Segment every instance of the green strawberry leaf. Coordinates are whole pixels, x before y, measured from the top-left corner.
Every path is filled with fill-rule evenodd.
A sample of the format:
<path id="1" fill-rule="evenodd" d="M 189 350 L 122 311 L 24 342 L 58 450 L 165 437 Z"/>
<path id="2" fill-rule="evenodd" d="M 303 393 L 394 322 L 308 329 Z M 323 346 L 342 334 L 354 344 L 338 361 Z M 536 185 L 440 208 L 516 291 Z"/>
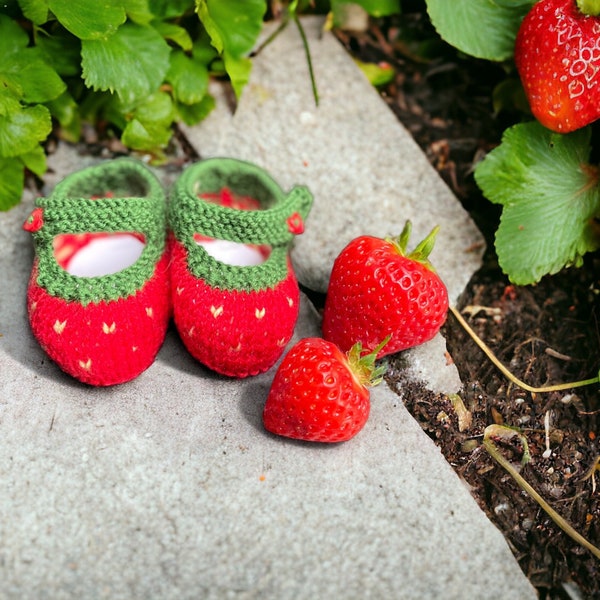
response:
<path id="1" fill-rule="evenodd" d="M 193 125 L 203 120 L 214 109 L 216 102 L 213 96 L 206 94 L 200 102 L 190 105 L 180 103 L 176 103 L 176 109 L 178 116 L 183 122 L 189 126 Z"/>
<path id="2" fill-rule="evenodd" d="M 262 29 L 264 12 L 266 12 L 266 0 L 196 0 L 196 12 L 209 35 L 212 43 L 219 53 L 223 55 L 225 66 L 235 92 L 238 97 L 248 80 L 251 69 L 251 61 L 245 57 L 253 48 Z"/>
<path id="3" fill-rule="evenodd" d="M 37 48 L 24 48 L 17 54 L 13 54 L 0 64 L 0 81 L 5 80 L 17 85 L 21 91 L 23 102 L 32 104 L 46 102 L 56 98 L 65 91 L 66 86 L 55 70 L 42 59 L 42 52 Z"/>
<path id="4" fill-rule="evenodd" d="M 181 16 L 194 7 L 194 0 L 149 0 L 150 11 L 155 15 L 156 18 L 167 19 L 179 17 Z"/>
<path id="5" fill-rule="evenodd" d="M 134 116 L 143 122 L 160 123 L 170 127 L 174 117 L 174 110 L 172 100 L 169 94 L 165 92 L 159 91 L 149 96 L 135 108 Z"/>
<path id="6" fill-rule="evenodd" d="M 600 248 L 600 228 L 594 218 L 600 217 L 600 193 L 598 169 L 589 165 L 591 131 L 589 127 L 567 135 L 554 134 L 536 122 L 514 125 L 505 131 L 501 144 L 489 153 L 477 167 L 475 173 L 476 182 L 490 201 L 504 206 L 496 238 L 496 249 L 500 265 L 512 282 L 521 285 L 536 283 L 546 274 L 553 274 L 570 265 L 580 265 L 584 253 Z"/>
<path id="7" fill-rule="evenodd" d="M 252 67 L 251 59 L 243 57 L 235 57 L 226 52 L 224 55 L 224 62 L 226 71 L 231 81 L 232 86 L 237 97 L 239 98 L 245 85 L 248 83 Z"/>
<path id="8" fill-rule="evenodd" d="M 175 115 L 175 111 L 170 95 L 164 92 L 156 92 L 150 96 L 135 109 L 133 117 L 126 125 L 122 135 L 122 142 L 127 146 L 135 150 L 152 151 L 167 145 L 171 137 L 171 125 Z"/>
<path id="9" fill-rule="evenodd" d="M 43 53 L 36 47 L 27 48 L 28 38 L 24 31 L 15 23 L 0 14 L 0 54 L 2 58 L 0 65 L 0 85 L 2 89 L 11 91 L 20 99 L 27 103 L 35 103 L 44 102 L 55 98 L 65 90 L 66 86 L 55 71 L 44 59 Z"/>
<path id="10" fill-rule="evenodd" d="M 427 8 L 431 21 L 442 39 L 465 53 L 476 57 L 494 61 L 501 61 L 509 58 L 513 55 L 515 38 L 522 19 L 536 1 L 534 0 L 426 0 Z"/>
<path id="11" fill-rule="evenodd" d="M 16 100 L 19 108 L 21 107 L 20 99 L 23 97 L 23 90 L 18 78 L 19 77 L 7 72 L 2 72 L 0 69 L 0 94 L 5 95 L 5 100 L 9 100 L 11 98 Z"/>
<path id="12" fill-rule="evenodd" d="M 20 111 L 22 108 L 19 98 L 13 91 L 6 86 L 2 86 L 0 89 L 0 116 L 12 115 Z M 0 77 L 0 81 L 2 81 L 1 75 Z"/>
<path id="13" fill-rule="evenodd" d="M 67 91 L 57 98 L 46 104 L 54 118 L 58 120 L 60 127 L 59 134 L 61 138 L 70 142 L 75 142 L 79 140 L 81 132 L 81 119 L 78 105 L 69 93 Z"/>
<path id="14" fill-rule="evenodd" d="M 200 36 L 193 42 L 192 54 L 194 59 L 207 65 L 211 64 L 219 55 L 215 48 L 211 43 L 210 39 L 206 32 L 202 32 Z"/>
<path id="15" fill-rule="evenodd" d="M 174 24 L 161 21 L 157 21 L 153 23 L 153 27 L 159 32 L 161 36 L 167 40 L 172 41 L 185 51 L 189 51 L 192 50 L 193 44 L 192 40 L 188 31 L 184 28 Z"/>
<path id="16" fill-rule="evenodd" d="M 167 145 L 171 135 L 171 129 L 162 125 L 150 122 L 145 123 L 135 118 L 128 123 L 123 132 L 121 139 L 126 146 L 132 149 L 140 151 L 154 151 Z"/>
<path id="17" fill-rule="evenodd" d="M 126 13 L 130 20 L 139 25 L 148 25 L 153 21 L 155 17 L 150 8 L 148 0 L 124 0 L 123 4 Z"/>
<path id="18" fill-rule="evenodd" d="M 44 105 L 36 105 L 31 107 L 26 107 L 0 117 L 0 157 L 6 158 L 19 156 L 34 150 L 38 143 L 46 139 L 52 128 L 51 118 L 49 110 Z"/>
<path id="19" fill-rule="evenodd" d="M 0 211 L 6 211 L 15 206 L 21 201 L 24 187 L 24 181 L 23 162 L 17 158 L 0 158 Z"/>
<path id="20" fill-rule="evenodd" d="M 190 105 L 200 102 L 208 90 L 208 70 L 206 65 L 189 57 L 183 52 L 179 50 L 175 50 L 171 54 L 170 68 L 166 76 L 166 81 L 172 84 L 174 98 L 179 102 Z"/>
<path id="21" fill-rule="evenodd" d="M 43 25 L 48 19 L 48 0 L 18 0 L 18 3 L 24 16 L 36 25 Z"/>
<path id="22" fill-rule="evenodd" d="M 44 148 L 38 144 L 33 150 L 20 156 L 20 158 L 27 168 L 36 175 L 40 177 L 43 176 L 47 168 L 46 156 Z"/>
<path id="23" fill-rule="evenodd" d="M 116 92 L 123 103 L 132 105 L 142 100 L 159 88 L 169 67 L 170 48 L 160 34 L 152 28 L 126 22 L 113 36 L 106 40 L 83 40 L 82 45 L 82 61 L 83 77 L 87 86 L 96 90 Z"/>
<path id="24" fill-rule="evenodd" d="M 81 44 L 79 40 L 67 32 L 63 30 L 62 34 L 58 33 L 51 35 L 39 35 L 36 42 L 37 46 L 41 51 L 45 61 L 61 76 L 66 77 L 79 77 L 81 72 L 80 61 L 81 63 Z"/>
<path id="25" fill-rule="evenodd" d="M 0 55 L 4 62 L 10 56 L 18 53 L 28 46 L 29 42 L 27 33 L 18 25 L 16 21 L 5 15 L 0 14 Z"/>
<path id="26" fill-rule="evenodd" d="M 218 51 L 228 53 L 236 57 L 240 57 L 251 51 L 262 28 L 263 17 L 266 10 L 266 0 L 196 0 L 196 10 L 203 24 L 210 36 L 213 44 Z"/>
<path id="27" fill-rule="evenodd" d="M 126 15 L 122 0 L 48 0 L 48 6 L 59 22 L 74 35 L 83 40 L 94 40 L 105 39 L 113 35 L 126 19 Z"/>

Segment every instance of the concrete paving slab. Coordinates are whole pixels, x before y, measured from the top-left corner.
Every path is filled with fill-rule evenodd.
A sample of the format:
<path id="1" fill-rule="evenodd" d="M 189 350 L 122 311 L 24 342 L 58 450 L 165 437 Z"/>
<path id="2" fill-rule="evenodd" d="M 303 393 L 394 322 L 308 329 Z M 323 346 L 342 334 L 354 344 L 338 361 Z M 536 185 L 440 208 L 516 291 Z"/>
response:
<path id="1" fill-rule="evenodd" d="M 331 446 L 298 443 L 266 434 L 261 425 L 261 412 L 274 372 L 239 382 L 214 375 L 190 359 L 174 331 L 170 331 L 155 364 L 133 382 L 108 389 L 89 388 L 70 379 L 48 360 L 29 332 L 25 308 L 26 287 L 33 254 L 30 237 L 19 228 L 34 202 L 27 193 L 22 204 L 0 217 L 0 271 L 4 276 L 0 299 L 0 597 L 9 599 L 132 598 L 245 598 L 302 599 L 339 598 L 458 599 L 483 597 L 533 599 L 537 594 L 519 569 L 501 533 L 489 522 L 432 441 L 421 430 L 397 396 L 383 384 L 372 391 L 372 413 L 366 428 L 349 443 Z M 47 186 L 87 162 L 66 145 L 49 162 L 56 173 L 48 175 Z M 295 339 L 319 334 L 319 317 L 304 297 Z M 299 180 L 318 187 L 326 171 Z M 159 170 L 166 184 L 175 174 Z M 288 75 L 303 85 L 298 74 Z"/>
<path id="2" fill-rule="evenodd" d="M 0 540 L 0 597 L 13 599 L 64 598 L 413 598 L 479 598 L 493 589 L 495 598 L 535 598 L 535 594 L 515 562 L 500 532 L 491 525 L 434 445 L 420 429 L 394 393 L 383 385 L 372 391 L 372 414 L 366 429 L 349 443 L 329 447 L 287 441 L 263 432 L 260 415 L 273 373 L 240 382 L 217 377 L 194 362 L 171 331 L 155 364 L 135 381 L 109 389 L 89 388 L 66 377 L 48 360 L 29 333 L 24 300 L 31 253 L 29 236 L 19 229 L 33 202 L 27 197 L 22 205 L 0 217 L 0 267 L 5 279 L 0 291 L 0 357 L 2 384 L 0 395 Z M 304 298 L 296 338 L 319 334 L 318 316 Z"/>

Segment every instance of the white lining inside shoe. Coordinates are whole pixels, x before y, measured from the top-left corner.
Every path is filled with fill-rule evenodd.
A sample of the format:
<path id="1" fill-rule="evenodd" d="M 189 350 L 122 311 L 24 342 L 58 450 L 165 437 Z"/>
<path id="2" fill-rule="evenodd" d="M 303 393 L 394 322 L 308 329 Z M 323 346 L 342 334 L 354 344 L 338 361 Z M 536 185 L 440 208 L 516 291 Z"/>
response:
<path id="1" fill-rule="evenodd" d="M 137 237 L 127 233 L 119 233 L 112 235 L 98 238 L 91 241 L 79 250 L 73 254 L 66 267 L 67 272 L 77 277 L 95 277 L 108 275 L 116 273 L 134 264 L 139 258 L 145 246 L 144 242 Z"/>
<path id="2" fill-rule="evenodd" d="M 266 259 L 264 255 L 259 248 L 251 246 L 241 243 L 227 240 L 213 239 L 208 240 L 204 239 L 200 240 L 196 239 L 195 242 L 206 250 L 208 254 L 220 262 L 226 264 L 234 266 L 254 266 L 262 264 Z"/>

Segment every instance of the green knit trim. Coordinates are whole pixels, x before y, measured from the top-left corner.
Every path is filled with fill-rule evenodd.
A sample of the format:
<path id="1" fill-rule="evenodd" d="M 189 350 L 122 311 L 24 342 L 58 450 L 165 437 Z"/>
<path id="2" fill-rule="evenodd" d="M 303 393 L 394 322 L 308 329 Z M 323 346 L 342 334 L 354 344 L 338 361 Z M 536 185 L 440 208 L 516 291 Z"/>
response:
<path id="1" fill-rule="evenodd" d="M 183 240 L 196 233 L 215 238 L 249 244 L 289 244 L 295 236 L 289 231 L 287 220 L 295 211 L 305 218 L 312 202 L 312 198 L 306 187 L 296 186 L 286 197 L 282 192 L 276 200 L 277 204 L 269 208 L 258 210 L 243 210 L 222 206 L 216 203 L 203 200 L 187 192 L 179 193 L 171 204 L 170 213 L 170 222 L 178 238 Z M 241 193 L 246 196 L 256 197 L 251 193 L 230 188 L 235 192 Z M 206 193 L 205 189 L 198 193 Z"/>
<path id="2" fill-rule="evenodd" d="M 273 288 L 288 277 L 288 246 L 274 246 L 269 256 L 265 262 L 254 266 L 236 266 L 223 263 L 215 259 L 202 247 L 194 243 L 195 247 L 186 246 L 188 253 L 187 263 L 190 272 L 196 277 L 205 281 L 209 286 L 225 290 L 231 290 L 251 292 Z"/>
<path id="3" fill-rule="evenodd" d="M 69 176 L 56 186 L 50 197 L 38 199 L 35 204 L 43 209 L 43 226 L 37 232 L 33 233 L 38 261 L 38 285 L 46 289 L 49 294 L 86 305 L 91 302 L 109 301 L 130 296 L 142 287 L 152 276 L 165 248 L 166 211 L 163 191 L 158 181 L 151 171 L 140 162 L 126 157 L 84 169 Z M 65 233 L 83 233 L 87 232 L 136 232 L 144 235 L 145 246 L 138 260 L 132 265 L 114 274 L 97 277 L 79 277 L 70 274 L 59 265 L 54 256 L 53 239 L 58 235 Z M 89 196 L 100 195 L 108 191 L 119 197 L 92 200 Z"/>
<path id="4" fill-rule="evenodd" d="M 264 170 L 250 163 L 229 158 L 216 158 L 203 161 L 188 168 L 177 181 L 169 210 L 170 225 L 176 237 L 188 250 L 188 268 L 195 277 L 201 278 L 215 288 L 255 291 L 272 287 L 286 278 L 288 273 L 287 257 L 289 247 L 294 236 L 288 225 L 288 219 L 297 212 L 304 220 L 311 209 L 313 197 L 305 186 L 296 186 L 286 195 L 280 187 Z M 267 245 L 271 246 L 271 253 L 265 262 L 259 265 L 241 267 L 223 264 L 209 255 L 204 248 L 194 242 L 195 233 L 214 238 L 248 244 Z M 254 198 L 260 203 L 261 210 L 241 210 L 223 206 L 198 198 L 199 194 L 220 192 L 225 186 L 237 194 Z"/>

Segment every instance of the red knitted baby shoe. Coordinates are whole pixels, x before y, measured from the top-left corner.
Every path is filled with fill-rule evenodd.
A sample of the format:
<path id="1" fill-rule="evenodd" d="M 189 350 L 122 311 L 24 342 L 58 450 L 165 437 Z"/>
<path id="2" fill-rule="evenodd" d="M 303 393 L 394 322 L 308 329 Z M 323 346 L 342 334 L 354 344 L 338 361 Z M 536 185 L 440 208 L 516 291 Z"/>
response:
<path id="1" fill-rule="evenodd" d="M 171 285 L 175 324 L 188 351 L 199 361 L 214 371 L 233 377 L 246 377 L 268 370 L 278 359 L 293 334 L 299 311 L 299 289 L 288 254 L 289 247 L 295 235 L 302 233 L 305 219 L 312 205 L 312 196 L 305 186 L 295 186 L 287 196 L 265 171 L 254 165 L 233 159 L 216 158 L 197 163 L 186 170 L 176 183 L 169 209 L 169 223 L 173 233 L 171 243 Z"/>
<path id="2" fill-rule="evenodd" d="M 33 333 L 46 353 L 67 373 L 85 383 L 101 386 L 123 383 L 137 376 L 152 363 L 164 339 L 170 315 L 168 260 L 165 241 L 166 223 L 165 198 L 158 179 L 141 163 L 126 157 L 85 169 L 69 176 L 57 185 L 50 197 L 37 199 L 34 209 L 23 228 L 32 232 L 35 244 L 35 257 L 27 295 L 28 314 Z"/>

